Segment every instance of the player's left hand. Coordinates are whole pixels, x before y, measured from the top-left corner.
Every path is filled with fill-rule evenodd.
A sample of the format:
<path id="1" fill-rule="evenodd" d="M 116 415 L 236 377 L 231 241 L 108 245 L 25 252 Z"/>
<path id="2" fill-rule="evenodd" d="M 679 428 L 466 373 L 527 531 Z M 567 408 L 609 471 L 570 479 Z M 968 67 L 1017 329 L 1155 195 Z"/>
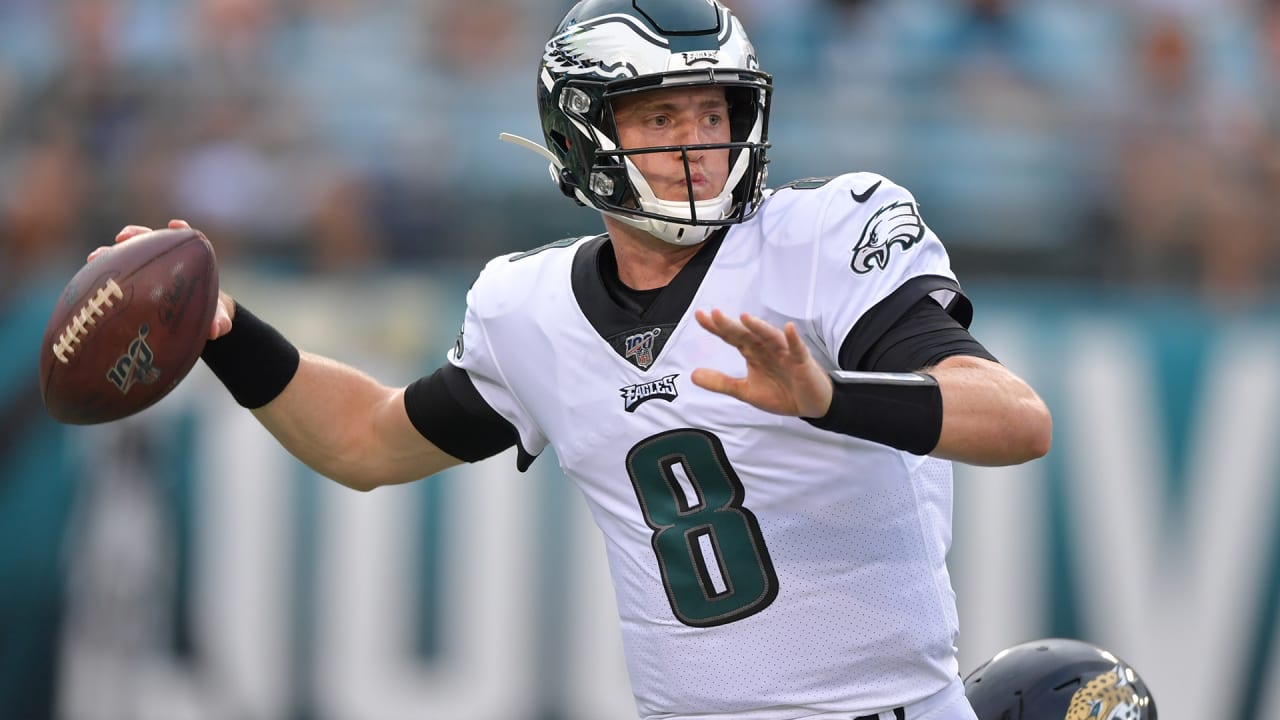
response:
<path id="1" fill-rule="evenodd" d="M 719 371 L 705 368 L 696 369 L 691 376 L 693 383 L 705 389 L 725 394 L 771 413 L 805 417 L 820 417 L 826 414 L 831 402 L 833 387 L 828 375 L 810 354 L 793 323 L 788 323 L 781 329 L 746 313 L 735 319 L 718 310 L 707 312 L 698 309 L 694 315 L 701 326 L 737 349 L 747 362 L 747 376 L 736 378 Z"/>

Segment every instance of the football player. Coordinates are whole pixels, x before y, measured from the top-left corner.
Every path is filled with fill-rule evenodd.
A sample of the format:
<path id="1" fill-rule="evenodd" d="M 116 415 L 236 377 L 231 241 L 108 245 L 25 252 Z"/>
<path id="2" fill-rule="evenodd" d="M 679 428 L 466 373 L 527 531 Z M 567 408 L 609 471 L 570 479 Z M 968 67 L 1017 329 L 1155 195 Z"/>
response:
<path id="1" fill-rule="evenodd" d="M 281 333 L 223 294 L 204 359 L 232 393 L 297 457 L 340 483 L 364 490 L 417 479 L 515 447 L 521 471 L 550 445 L 604 533 L 638 713 L 645 718 L 916 718 L 974 720 L 956 666 L 957 615 L 945 560 L 951 536 L 952 461 L 996 465 L 1026 462 L 1048 452 L 1052 419 L 1038 395 L 969 334 L 971 306 L 910 192 L 886 178 L 866 171 L 765 189 L 772 84 L 737 18 L 716 0 L 583 0 L 570 10 L 546 44 L 535 81 L 545 143 L 505 136 L 546 156 L 559 189 L 601 213 L 605 232 L 491 260 L 469 291 L 462 332 L 443 366 L 405 388 L 387 387 L 352 368 L 296 349 Z M 129 225 L 117 240 L 146 231 Z"/>

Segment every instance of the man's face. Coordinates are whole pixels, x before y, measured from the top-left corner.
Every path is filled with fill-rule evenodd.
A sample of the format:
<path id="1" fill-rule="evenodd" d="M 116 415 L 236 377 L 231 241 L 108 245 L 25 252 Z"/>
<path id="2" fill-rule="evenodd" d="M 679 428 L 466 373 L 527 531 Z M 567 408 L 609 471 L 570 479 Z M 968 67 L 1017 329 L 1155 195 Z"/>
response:
<path id="1" fill-rule="evenodd" d="M 662 146 L 726 143 L 731 141 L 727 99 L 723 87 L 655 89 L 620 98 L 613 103 L 620 148 L 629 149 Z M 646 153 L 628 156 L 644 176 L 659 200 L 688 201 L 689 193 L 682 152 Z M 728 178 L 729 166 L 729 149 L 688 151 L 689 177 L 692 182 L 694 200 L 709 200 L 720 194 Z"/>

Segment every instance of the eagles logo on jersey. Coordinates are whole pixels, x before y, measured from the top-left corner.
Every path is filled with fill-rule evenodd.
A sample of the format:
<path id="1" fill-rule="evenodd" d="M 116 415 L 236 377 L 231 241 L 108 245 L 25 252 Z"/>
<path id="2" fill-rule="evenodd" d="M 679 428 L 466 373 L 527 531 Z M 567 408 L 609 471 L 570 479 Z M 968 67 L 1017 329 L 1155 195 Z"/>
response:
<path id="1" fill-rule="evenodd" d="M 905 252 L 919 242 L 925 235 L 925 226 L 914 202 L 900 201 L 883 207 L 874 214 L 864 229 L 861 237 L 853 249 L 851 268 L 856 274 L 866 274 L 876 270 L 885 270 L 891 261 L 895 246 Z"/>
<path id="2" fill-rule="evenodd" d="M 620 389 L 620 393 L 624 400 L 624 408 L 626 412 L 633 413 L 641 404 L 654 399 L 660 399 L 673 403 L 679 395 L 676 383 L 679 374 L 672 374 L 650 382 L 628 386 Z"/>
<path id="3" fill-rule="evenodd" d="M 464 335 L 465 331 L 465 323 L 462 328 L 458 332 L 453 349 L 453 352 L 455 360 L 460 360 L 464 357 L 465 347 Z"/>

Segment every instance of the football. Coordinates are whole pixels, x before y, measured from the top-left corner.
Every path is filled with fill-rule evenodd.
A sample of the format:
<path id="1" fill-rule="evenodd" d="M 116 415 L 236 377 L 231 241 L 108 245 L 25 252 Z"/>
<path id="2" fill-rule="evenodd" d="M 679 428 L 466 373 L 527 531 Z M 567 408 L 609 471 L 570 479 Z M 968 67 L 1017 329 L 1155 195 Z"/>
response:
<path id="1" fill-rule="evenodd" d="M 47 412 L 58 422 L 81 425 L 107 422 L 133 415 L 162 399 L 189 373 L 204 347 L 216 308 L 219 288 L 216 259 L 212 246 L 201 232 L 191 229 L 162 229 L 139 235 L 102 252 L 73 275 L 52 312 L 45 331 L 40 356 L 40 389 Z"/>

